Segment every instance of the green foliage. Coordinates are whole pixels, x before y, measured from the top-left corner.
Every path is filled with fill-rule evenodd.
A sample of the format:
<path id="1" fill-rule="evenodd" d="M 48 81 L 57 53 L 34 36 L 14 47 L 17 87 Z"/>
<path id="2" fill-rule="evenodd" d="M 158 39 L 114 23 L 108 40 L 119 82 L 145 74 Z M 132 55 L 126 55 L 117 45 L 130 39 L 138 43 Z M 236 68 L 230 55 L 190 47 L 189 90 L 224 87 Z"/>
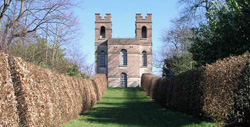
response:
<path id="1" fill-rule="evenodd" d="M 249 108 L 250 102 L 250 68 L 250 58 L 249 56 L 247 63 L 246 62 L 246 66 L 241 72 L 243 75 L 239 77 L 240 82 L 241 86 L 240 84 L 237 88 L 238 89 L 235 95 L 234 94 L 234 99 L 235 103 L 234 104 L 235 110 L 231 112 L 233 113 L 231 114 L 235 114 L 230 118 L 236 121 L 246 123 L 250 123 L 250 119 L 244 119 L 246 118 L 250 118 L 250 106 Z"/>
<path id="2" fill-rule="evenodd" d="M 200 25 L 200 28 L 195 28 L 194 31 L 195 35 L 192 39 L 194 43 L 192 45 L 190 51 L 193 55 L 193 59 L 197 62 L 199 66 L 212 63 L 219 59 L 227 57 L 231 55 L 238 55 L 242 54 L 247 51 L 250 51 L 250 30 L 249 32 L 250 24 L 250 5 L 248 0 L 228 0 L 222 5 L 220 1 L 214 3 L 211 7 L 209 12 L 206 13 L 208 21 L 208 25 Z"/>
<path id="3" fill-rule="evenodd" d="M 195 28 L 193 29 L 195 36 L 193 36 L 191 40 L 194 42 L 191 44 L 191 48 L 189 50 L 192 54 L 193 59 L 198 62 L 197 63 L 196 66 L 199 66 L 215 62 L 216 59 L 214 58 L 215 56 L 213 55 L 217 52 L 211 48 L 213 48 L 213 47 L 209 41 L 210 41 L 211 33 L 208 28 L 207 26 L 203 25 L 199 27 L 201 28 Z"/>
<path id="4" fill-rule="evenodd" d="M 90 76 L 86 74 L 82 73 L 81 76 L 83 78 L 89 78 Z"/>
<path id="5" fill-rule="evenodd" d="M 41 38 L 38 37 L 37 40 L 32 43 L 24 43 L 20 41 L 19 41 L 11 46 L 11 51 L 10 49 L 12 55 L 21 57 L 22 59 L 26 61 L 40 66 L 46 68 L 48 68 L 59 73 L 62 73 L 71 76 L 75 76 L 84 77 L 82 78 L 88 77 L 87 75 L 83 76 L 81 75 L 85 75 L 79 71 L 79 67 L 75 64 L 73 64 L 67 57 L 66 59 L 66 54 L 64 53 L 64 49 L 61 49 L 57 43 L 52 44 L 54 45 L 49 45 L 47 41 L 45 39 Z"/>
<path id="6" fill-rule="evenodd" d="M 195 63 L 192 59 L 192 57 L 190 53 L 186 54 L 184 54 L 180 57 L 175 57 L 167 59 L 164 60 L 163 73 L 163 75 L 161 76 L 165 77 L 174 76 L 187 71 L 194 68 Z"/>
<path id="7" fill-rule="evenodd" d="M 79 71 L 78 73 L 78 66 L 74 65 L 70 65 L 68 68 L 67 75 L 71 76 L 75 76 L 78 75 Z"/>
<path id="8" fill-rule="evenodd" d="M 164 47 L 165 48 L 159 52 L 165 52 L 160 54 L 164 54 L 166 56 L 163 56 L 164 60 L 163 72 L 162 76 L 165 77 L 177 75 L 183 72 L 193 69 L 194 62 L 192 59 L 192 54 L 187 50 L 189 49 L 192 42 L 189 38 L 192 37 L 192 33 L 193 34 L 190 28 L 184 25 L 184 26 L 177 21 L 174 20 L 172 21 L 173 27 L 165 31 L 165 32 L 162 37 L 163 42 L 165 43 Z"/>
<path id="9" fill-rule="evenodd" d="M 173 60 L 171 59 L 165 59 L 164 61 L 163 72 L 162 77 L 167 77 L 176 75 L 173 73 L 176 71 L 174 71 L 176 67 L 177 66 L 173 66 L 172 63 Z"/>

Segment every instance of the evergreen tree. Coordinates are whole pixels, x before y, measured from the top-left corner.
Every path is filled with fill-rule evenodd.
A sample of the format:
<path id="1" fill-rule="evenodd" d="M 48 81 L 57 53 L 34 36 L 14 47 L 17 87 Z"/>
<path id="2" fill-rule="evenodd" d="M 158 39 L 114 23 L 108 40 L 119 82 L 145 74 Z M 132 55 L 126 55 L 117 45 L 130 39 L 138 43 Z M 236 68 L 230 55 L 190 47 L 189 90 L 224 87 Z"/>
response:
<path id="1" fill-rule="evenodd" d="M 193 55 L 193 59 L 197 62 L 199 66 L 212 63 L 219 59 L 222 59 L 231 55 L 240 55 L 247 51 L 250 51 L 250 30 L 249 32 L 250 24 L 250 9 L 249 0 L 227 0 L 224 5 L 219 2 L 212 2 L 212 6 L 210 10 L 206 15 L 208 20 L 208 25 L 201 25 L 200 28 L 195 28 L 194 31 L 195 35 L 192 39 L 193 43 L 191 47 L 190 51 Z"/>

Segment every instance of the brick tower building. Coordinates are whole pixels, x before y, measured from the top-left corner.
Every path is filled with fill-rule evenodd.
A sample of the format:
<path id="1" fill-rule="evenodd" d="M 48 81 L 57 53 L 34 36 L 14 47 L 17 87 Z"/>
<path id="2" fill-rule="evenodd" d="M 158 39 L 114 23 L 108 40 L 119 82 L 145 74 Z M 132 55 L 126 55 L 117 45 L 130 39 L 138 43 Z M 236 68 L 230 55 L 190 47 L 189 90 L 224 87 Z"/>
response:
<path id="1" fill-rule="evenodd" d="M 143 73 L 152 73 L 152 14 L 147 14 L 145 20 L 140 13 L 136 14 L 135 31 L 135 38 L 112 38 L 112 27 L 111 14 L 108 13 L 103 19 L 98 12 L 96 13 L 95 30 L 95 73 L 106 73 L 108 80 L 108 87 L 133 87 L 140 86 L 140 78 Z"/>

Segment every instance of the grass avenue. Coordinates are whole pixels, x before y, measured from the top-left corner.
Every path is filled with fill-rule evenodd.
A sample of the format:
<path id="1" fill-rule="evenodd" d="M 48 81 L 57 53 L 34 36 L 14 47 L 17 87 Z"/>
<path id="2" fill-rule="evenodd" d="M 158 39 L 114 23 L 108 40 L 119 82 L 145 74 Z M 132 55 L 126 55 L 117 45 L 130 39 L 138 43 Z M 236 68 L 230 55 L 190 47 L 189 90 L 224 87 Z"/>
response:
<path id="1" fill-rule="evenodd" d="M 102 100 L 98 102 L 95 106 L 90 112 L 80 115 L 78 119 L 71 121 L 67 123 L 62 127 L 217 127 L 216 124 L 204 121 L 201 121 L 195 118 L 182 114 L 178 112 L 171 111 L 161 107 L 153 102 L 138 88 L 128 88 L 124 89 L 118 88 L 113 89 L 109 88 L 106 92 Z"/>

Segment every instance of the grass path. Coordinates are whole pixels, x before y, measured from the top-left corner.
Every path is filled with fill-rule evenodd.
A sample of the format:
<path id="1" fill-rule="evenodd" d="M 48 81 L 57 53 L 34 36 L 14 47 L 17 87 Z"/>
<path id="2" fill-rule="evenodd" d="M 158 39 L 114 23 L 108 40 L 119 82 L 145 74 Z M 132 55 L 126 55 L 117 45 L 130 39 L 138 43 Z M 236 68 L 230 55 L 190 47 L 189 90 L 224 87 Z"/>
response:
<path id="1" fill-rule="evenodd" d="M 101 101 L 97 103 L 93 109 L 90 112 L 80 115 L 78 119 L 69 122 L 62 126 L 64 127 L 217 127 L 215 124 L 199 120 L 177 112 L 170 111 L 166 109 L 159 106 L 153 102 L 146 96 L 145 96 L 144 92 L 136 88 L 129 88 L 127 89 L 107 89 L 105 94 Z"/>

